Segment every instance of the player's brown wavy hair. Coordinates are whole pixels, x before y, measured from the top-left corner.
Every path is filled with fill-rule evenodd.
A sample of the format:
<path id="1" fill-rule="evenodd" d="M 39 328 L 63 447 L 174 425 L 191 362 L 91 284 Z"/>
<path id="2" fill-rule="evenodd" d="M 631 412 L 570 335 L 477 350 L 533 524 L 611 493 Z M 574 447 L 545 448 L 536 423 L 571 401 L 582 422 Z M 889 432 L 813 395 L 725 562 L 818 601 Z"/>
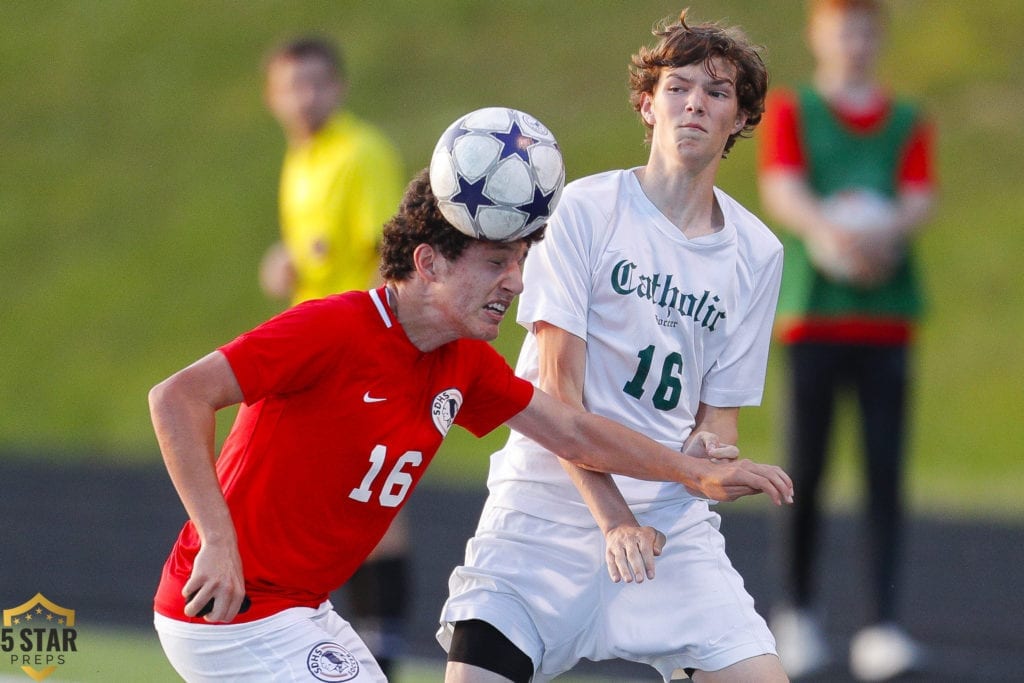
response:
<path id="1" fill-rule="evenodd" d="M 469 237 L 452 226 L 442 215 L 430 185 L 428 169 L 422 169 L 412 180 L 407 187 L 397 213 L 384 225 L 381 252 L 380 273 L 385 281 L 402 281 L 411 278 L 414 272 L 413 253 L 419 244 L 429 244 L 435 248 L 448 260 L 456 260 L 476 238 Z M 541 240 L 547 227 L 543 226 L 521 239 L 529 245 Z"/>
<path id="2" fill-rule="evenodd" d="M 635 111 L 640 112 L 642 93 L 652 94 L 664 69 L 702 63 L 706 71 L 714 77 L 712 59 L 719 58 L 734 65 L 737 71 L 735 84 L 739 108 L 747 117 L 745 128 L 729 137 L 723 151 L 723 159 L 739 137 L 749 137 L 762 118 L 768 85 L 768 71 L 760 55 L 760 48 L 752 44 L 738 27 L 726 27 L 717 23 L 702 23 L 690 27 L 686 22 L 687 9 L 684 9 L 675 23 L 668 18 L 656 23 L 651 33 L 660 39 L 654 47 L 642 47 L 632 57 L 629 72 L 630 101 Z M 651 142 L 653 126 L 640 118 L 646 128 L 645 141 Z"/>

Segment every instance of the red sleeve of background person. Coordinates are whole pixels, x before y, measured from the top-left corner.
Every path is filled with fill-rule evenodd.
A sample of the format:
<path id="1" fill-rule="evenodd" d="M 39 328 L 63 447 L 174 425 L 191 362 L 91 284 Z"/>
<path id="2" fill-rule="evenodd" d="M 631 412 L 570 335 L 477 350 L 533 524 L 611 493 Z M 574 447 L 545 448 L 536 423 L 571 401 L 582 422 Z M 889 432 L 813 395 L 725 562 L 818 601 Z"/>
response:
<path id="1" fill-rule="evenodd" d="M 779 89 L 772 92 L 767 99 L 765 113 L 759 126 L 760 145 L 758 162 L 760 170 L 786 170 L 803 171 L 806 167 L 806 160 L 801 143 L 799 110 L 795 94 L 791 90 Z M 933 150 L 934 132 L 933 125 L 922 120 L 915 127 L 908 142 L 899 171 L 900 186 L 910 185 L 919 186 L 934 184 Z M 840 111 L 836 112 L 840 119 L 853 130 L 868 131 L 883 121 L 889 110 L 890 100 L 879 100 L 880 106 L 867 112 L 851 115 Z"/>

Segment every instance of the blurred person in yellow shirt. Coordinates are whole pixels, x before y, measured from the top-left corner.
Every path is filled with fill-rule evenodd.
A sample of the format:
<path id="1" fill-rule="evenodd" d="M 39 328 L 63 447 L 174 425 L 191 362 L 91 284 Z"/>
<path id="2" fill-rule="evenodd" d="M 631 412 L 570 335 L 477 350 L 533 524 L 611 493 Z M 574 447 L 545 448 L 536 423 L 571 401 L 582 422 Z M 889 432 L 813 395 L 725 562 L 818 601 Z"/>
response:
<path id="1" fill-rule="evenodd" d="M 260 264 L 259 277 L 262 290 L 271 298 L 298 303 L 344 291 L 367 289 L 379 283 L 379 247 L 383 225 L 397 210 L 405 184 L 401 158 L 393 143 L 376 127 L 345 109 L 348 83 L 340 50 L 331 41 L 315 37 L 300 37 L 275 48 L 266 61 L 265 102 L 283 130 L 287 144 L 281 175 L 279 197 L 281 240 L 270 246 Z M 404 624 L 407 617 L 411 585 L 407 525 L 401 514 L 369 558 L 347 584 L 347 598 L 364 639 L 388 677 L 404 646 Z"/>
<path id="2" fill-rule="evenodd" d="M 261 270 L 261 284 L 268 295 L 295 303 L 353 289 L 364 289 L 377 282 L 378 249 L 382 226 L 396 212 L 403 188 L 402 164 L 396 148 L 378 128 L 344 109 L 348 86 L 339 53 L 333 45 L 320 39 L 297 39 L 274 51 L 266 64 L 266 104 L 283 129 L 288 144 L 282 169 L 279 198 L 282 241 L 270 248 Z"/>

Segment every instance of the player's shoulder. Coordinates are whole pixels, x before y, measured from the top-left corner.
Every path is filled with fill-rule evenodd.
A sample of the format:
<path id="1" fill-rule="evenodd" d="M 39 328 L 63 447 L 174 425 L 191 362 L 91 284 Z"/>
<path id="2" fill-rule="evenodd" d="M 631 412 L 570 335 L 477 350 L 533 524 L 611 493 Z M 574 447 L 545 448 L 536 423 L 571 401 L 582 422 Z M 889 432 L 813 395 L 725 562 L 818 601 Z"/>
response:
<path id="1" fill-rule="evenodd" d="M 491 343 L 481 340 L 466 338 L 461 338 L 444 345 L 440 350 L 444 355 L 448 366 L 464 373 L 470 378 L 477 377 L 484 373 L 492 373 L 508 366 L 506 359 L 495 349 Z"/>
<path id="2" fill-rule="evenodd" d="M 902 95 L 890 95 L 890 106 L 893 112 L 894 118 L 903 117 L 913 124 L 919 123 L 927 119 L 925 111 L 920 102 L 910 97 Z"/>
<path id="3" fill-rule="evenodd" d="M 585 245 L 599 245 L 616 215 L 618 205 L 621 200 L 625 171 L 608 171 L 574 180 L 566 185 L 551 218 L 548 234 L 552 239 L 546 239 L 538 245 L 542 250 L 554 249 L 557 242 L 566 248 L 570 242 L 579 248 Z M 563 241 L 555 240 L 555 235 L 562 235 Z"/>
<path id="4" fill-rule="evenodd" d="M 607 199 L 609 195 L 617 194 L 618 190 L 624 182 L 629 171 L 617 169 L 582 177 L 567 183 L 563 193 L 563 197 L 579 198 L 584 197 L 588 200 L 595 200 Z"/>
<path id="5" fill-rule="evenodd" d="M 328 295 L 321 298 L 310 299 L 297 304 L 291 309 L 294 314 L 319 318 L 326 323 L 333 322 L 342 326 L 348 326 L 355 321 L 375 317 L 375 308 L 370 293 L 366 291 L 358 291 L 355 290 Z"/>
<path id="6" fill-rule="evenodd" d="M 368 307 L 360 301 L 356 292 L 302 301 L 273 316 L 256 327 L 240 335 L 239 339 L 255 340 L 258 345 L 269 340 L 284 340 L 292 348 L 331 354 L 344 352 L 355 340 L 363 336 L 362 331 L 368 328 Z M 360 330 L 360 335 L 352 334 L 356 329 Z"/>
<path id="7" fill-rule="evenodd" d="M 619 170 L 613 170 L 583 177 L 572 181 L 566 184 L 556 210 L 571 211 L 575 213 L 608 215 L 612 214 L 619 199 L 629 171 Z"/>
<path id="8" fill-rule="evenodd" d="M 799 106 L 800 95 L 805 87 L 786 85 L 778 85 L 771 88 L 768 93 L 765 100 L 765 106 L 766 110 L 777 110 L 784 109 L 791 110 Z"/>
<path id="9" fill-rule="evenodd" d="M 397 149 L 392 141 L 379 126 L 360 116 L 349 111 L 342 111 L 334 116 L 339 130 L 342 134 L 353 147 L 366 151 L 372 151 L 378 153 L 397 154 Z"/>

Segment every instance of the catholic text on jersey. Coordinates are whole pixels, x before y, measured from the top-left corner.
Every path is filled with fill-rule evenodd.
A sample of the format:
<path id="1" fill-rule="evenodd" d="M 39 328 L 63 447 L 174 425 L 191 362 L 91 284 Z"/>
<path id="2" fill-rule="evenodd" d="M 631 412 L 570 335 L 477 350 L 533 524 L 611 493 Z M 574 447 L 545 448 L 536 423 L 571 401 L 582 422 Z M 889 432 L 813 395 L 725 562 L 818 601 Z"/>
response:
<path id="1" fill-rule="evenodd" d="M 715 331 L 717 322 L 727 317 L 726 312 L 719 308 L 720 298 L 707 290 L 699 294 L 683 292 L 673 285 L 673 276 L 669 274 L 664 276 L 660 273 L 650 275 L 638 273 L 638 266 L 627 259 L 623 259 L 616 263 L 611 274 L 611 284 L 615 292 L 624 296 L 635 296 L 648 301 L 652 304 L 668 311 L 675 311 L 685 317 L 692 318 L 697 324 L 711 332 Z M 659 317 L 659 324 L 666 326 L 667 321 Z"/>

